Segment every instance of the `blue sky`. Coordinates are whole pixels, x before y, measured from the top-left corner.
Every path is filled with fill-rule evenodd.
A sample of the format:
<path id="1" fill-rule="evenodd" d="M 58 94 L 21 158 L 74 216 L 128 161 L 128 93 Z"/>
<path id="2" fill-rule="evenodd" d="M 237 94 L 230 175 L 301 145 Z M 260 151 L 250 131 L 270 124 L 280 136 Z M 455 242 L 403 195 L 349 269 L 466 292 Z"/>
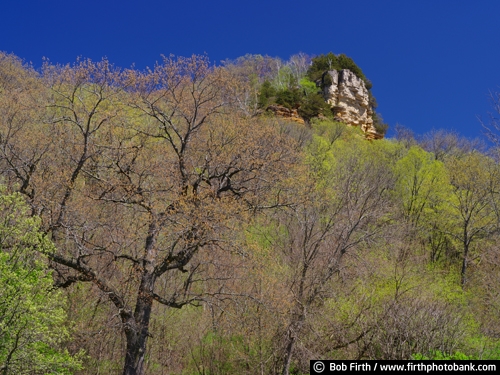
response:
<path id="1" fill-rule="evenodd" d="M 249 53 L 266 55 L 288 59 L 291 55 L 301 52 L 314 55 L 329 52 L 344 53 L 353 58 L 373 84 L 373 92 L 379 104 L 378 110 L 393 130 L 397 122 L 420 134 L 436 129 L 455 130 L 469 138 L 481 136 L 481 127 L 476 116 L 486 117 L 491 108 L 488 97 L 489 91 L 500 91 L 500 0 L 413 0 L 359 0 L 355 1 L 319 0 L 300 1 L 292 0 L 213 0 L 155 1 L 109 0 L 29 0 L 21 1 L 3 0 L 0 9 L 0 49 L 40 66 L 45 56 L 55 63 L 71 63 L 78 55 L 98 60 L 105 56 L 116 65 L 123 67 L 135 66 L 141 68 L 154 65 L 162 54 L 187 55 L 207 53 L 213 62 L 235 58 Z"/>

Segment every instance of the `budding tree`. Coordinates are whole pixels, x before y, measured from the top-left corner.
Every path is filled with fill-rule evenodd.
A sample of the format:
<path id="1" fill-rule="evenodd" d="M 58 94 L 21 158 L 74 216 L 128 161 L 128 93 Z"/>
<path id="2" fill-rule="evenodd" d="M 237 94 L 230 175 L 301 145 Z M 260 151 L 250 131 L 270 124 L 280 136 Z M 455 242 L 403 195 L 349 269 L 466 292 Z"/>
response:
<path id="1" fill-rule="evenodd" d="M 113 306 L 126 342 L 123 374 L 145 374 L 145 362 L 153 305 L 157 303 L 173 308 L 199 304 L 216 295 L 231 295 L 228 268 L 226 275 L 217 274 L 225 257 L 231 258 L 230 240 L 240 219 L 260 208 L 281 204 L 274 184 L 287 175 L 286 171 L 293 159 L 294 146 L 285 133 L 271 123 L 246 120 L 229 112 L 227 89 L 232 84 L 226 71 L 212 66 L 204 55 L 187 58 L 166 57 L 153 69 L 143 72 L 132 70 L 120 71 L 104 60 L 97 63 L 85 59 L 72 66 L 44 66 L 42 80 L 46 96 L 43 123 L 52 129 L 40 138 L 47 146 L 37 153 L 37 165 L 22 191 L 30 193 L 33 210 L 41 214 L 44 228 L 54 241 L 58 251 L 49 255 L 56 273 L 57 285 L 67 288 L 76 283 L 89 283 Z M 5 151 L 2 161 L 12 186 L 25 180 L 22 161 Z M 29 139 L 34 124 L 30 123 L 2 143 L 5 150 L 19 148 L 24 139 Z"/>

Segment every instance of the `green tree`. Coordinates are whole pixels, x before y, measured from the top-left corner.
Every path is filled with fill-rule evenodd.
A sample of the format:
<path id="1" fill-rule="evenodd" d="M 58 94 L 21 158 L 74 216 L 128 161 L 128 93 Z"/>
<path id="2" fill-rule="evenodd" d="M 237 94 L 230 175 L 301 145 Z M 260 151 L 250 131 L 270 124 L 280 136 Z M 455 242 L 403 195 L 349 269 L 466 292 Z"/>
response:
<path id="1" fill-rule="evenodd" d="M 299 107 L 303 99 L 302 93 L 295 86 L 291 88 L 287 88 L 283 90 L 277 92 L 276 97 L 276 103 L 290 109 L 297 108 Z"/>
<path id="2" fill-rule="evenodd" d="M 315 82 L 310 81 L 307 77 L 303 77 L 303 78 L 299 80 L 299 84 L 304 93 L 305 96 L 309 96 L 309 95 L 318 93 L 320 91 L 319 90 Z"/>
<path id="3" fill-rule="evenodd" d="M 416 227 L 426 226 L 425 217 L 429 218 L 450 193 L 450 186 L 448 182 L 444 165 L 440 162 L 435 160 L 432 154 L 426 152 L 418 146 L 413 146 L 404 157 L 397 161 L 396 166 L 396 173 L 398 177 L 396 187 L 396 191 L 400 201 L 400 205 L 405 222 L 409 222 Z"/>
<path id="4" fill-rule="evenodd" d="M 272 98 L 276 95 L 276 91 L 268 80 L 267 80 L 262 84 L 258 97 L 258 107 L 261 108 L 265 108 L 269 105 Z"/>
<path id="5" fill-rule="evenodd" d="M 313 81 L 321 79 L 324 72 L 332 70 L 337 70 L 348 69 L 353 72 L 356 76 L 364 81 L 368 89 L 371 89 L 371 84 L 361 70 L 355 63 L 351 58 L 344 54 L 341 54 L 337 56 L 331 52 L 327 54 L 322 54 L 312 59 L 312 63 L 310 67 L 307 72 L 307 76 Z"/>
<path id="6" fill-rule="evenodd" d="M 462 250 L 461 283 L 462 287 L 466 286 L 470 262 L 479 256 L 478 252 L 480 248 L 478 242 L 493 233 L 497 228 L 497 218 L 495 210 L 498 204 L 497 194 L 499 181 L 498 165 L 491 159 L 477 152 L 471 152 L 460 158 L 456 157 L 448 161 L 447 165 L 453 192 L 451 202 L 455 219 L 457 224 L 450 234 L 461 243 Z"/>
<path id="7" fill-rule="evenodd" d="M 311 81 L 316 81 L 320 79 L 325 71 L 337 69 L 339 68 L 338 60 L 336 56 L 331 52 L 327 54 L 322 54 L 312 59 L 312 63 L 310 67 L 307 72 L 307 76 L 309 77 Z"/>
<path id="8" fill-rule="evenodd" d="M 2 189 L 0 193 L 0 338 L 0 371 L 1 375 L 14 374 L 68 374 L 81 368 L 79 356 L 71 356 L 62 346 L 68 335 L 68 330 L 65 325 L 66 316 L 63 297 L 59 291 L 52 288 L 52 278 L 43 260 L 36 256 L 37 252 L 48 253 L 53 252 L 54 246 L 39 230 L 39 219 L 29 216 L 29 209 L 19 194 L 6 195 Z"/>
<path id="9" fill-rule="evenodd" d="M 385 135 L 389 127 L 387 123 L 385 123 L 383 118 L 382 118 L 381 114 L 374 112 L 372 117 L 373 121 L 373 125 L 376 131 L 380 134 Z M 373 108 L 377 107 L 376 106 L 375 100 L 373 96 L 370 91 L 370 100 Z"/>
<path id="10" fill-rule="evenodd" d="M 304 98 L 302 104 L 298 110 L 299 115 L 304 119 L 306 123 L 309 123 L 311 119 L 320 115 L 327 117 L 332 117 L 332 112 L 330 106 L 325 102 L 323 97 L 319 94 L 315 93 L 309 95 Z"/>
<path id="11" fill-rule="evenodd" d="M 348 69 L 352 72 L 359 78 L 362 79 L 368 87 L 368 84 L 367 79 L 362 71 L 355 63 L 351 58 L 344 54 L 340 54 L 337 58 L 340 69 Z"/>

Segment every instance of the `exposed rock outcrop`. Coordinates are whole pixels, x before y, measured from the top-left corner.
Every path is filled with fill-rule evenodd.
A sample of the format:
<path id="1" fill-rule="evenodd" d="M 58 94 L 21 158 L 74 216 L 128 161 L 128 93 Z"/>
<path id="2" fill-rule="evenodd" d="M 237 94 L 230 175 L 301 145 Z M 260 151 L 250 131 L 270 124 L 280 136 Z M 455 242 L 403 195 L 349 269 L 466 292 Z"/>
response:
<path id="1" fill-rule="evenodd" d="M 353 126 L 360 126 L 362 130 L 367 136 L 367 138 L 375 139 L 382 138 L 383 135 L 378 134 L 373 125 L 373 109 L 371 105 L 369 93 L 363 80 L 357 77 L 354 73 L 347 69 L 339 70 L 333 70 L 325 72 L 322 79 L 323 95 L 325 99 L 332 109 L 337 120 Z"/>
<path id="2" fill-rule="evenodd" d="M 373 140 L 382 139 L 384 138 L 384 134 L 380 133 L 377 132 L 373 126 L 371 128 L 366 131 L 365 132 L 365 138 L 369 140 Z"/>
<path id="3" fill-rule="evenodd" d="M 367 139 L 379 139 L 384 138 L 384 134 L 377 131 L 374 125 L 374 117 L 373 99 L 363 80 L 357 76 L 349 69 L 327 71 L 323 74 L 321 79 L 316 82 L 317 86 L 321 87 L 323 99 L 329 104 L 336 120 L 352 126 L 359 126 Z M 307 123 L 302 116 L 309 108 L 304 109 L 300 116 L 297 108 L 289 108 L 282 105 L 273 104 L 266 107 L 266 111 L 274 113 L 276 116 L 302 124 Z M 302 106 L 308 104 L 304 99 L 301 104 L 296 103 L 296 107 Z M 316 116 L 322 118 L 321 109 Z"/>
<path id="4" fill-rule="evenodd" d="M 303 119 L 299 115 L 297 109 L 290 109 L 280 105 L 269 105 L 266 110 L 269 111 L 273 112 L 275 115 L 298 123 L 303 124 L 305 123 Z"/>

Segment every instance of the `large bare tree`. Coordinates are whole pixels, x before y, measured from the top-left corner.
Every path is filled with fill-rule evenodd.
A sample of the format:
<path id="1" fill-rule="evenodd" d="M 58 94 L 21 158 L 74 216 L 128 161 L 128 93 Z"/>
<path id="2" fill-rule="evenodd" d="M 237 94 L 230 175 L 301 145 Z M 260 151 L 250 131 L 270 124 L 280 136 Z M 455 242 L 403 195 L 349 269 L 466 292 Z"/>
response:
<path id="1" fill-rule="evenodd" d="M 220 274 L 225 256 L 231 257 L 231 238 L 241 219 L 261 208 L 282 205 L 276 183 L 285 178 L 293 160 L 294 144 L 276 124 L 243 119 L 228 112 L 228 87 L 235 84 L 224 69 L 212 67 L 205 55 L 186 58 L 166 57 L 152 69 L 142 72 L 134 70 L 120 71 L 104 60 L 96 63 L 89 60 L 78 61 L 74 66 L 45 65 L 41 79 L 46 102 L 41 107 L 41 125 L 51 131 L 42 132 L 37 140 L 43 147 L 35 148 L 27 157 L 21 158 L 23 142 L 30 139 L 30 131 L 37 126 L 31 121 L 12 123 L 17 132 L 2 128 L 2 166 L 11 186 L 20 185 L 19 190 L 28 196 L 34 212 L 41 215 L 45 229 L 55 242 L 58 252 L 48 255 L 54 266 L 59 287 L 69 287 L 76 283 L 89 283 L 113 305 L 126 345 L 123 374 L 144 374 L 149 328 L 154 302 L 176 309 L 191 304 L 198 305 L 209 298 L 232 295 L 229 281 L 231 273 Z M 32 163 L 26 167 L 25 158 Z"/>

